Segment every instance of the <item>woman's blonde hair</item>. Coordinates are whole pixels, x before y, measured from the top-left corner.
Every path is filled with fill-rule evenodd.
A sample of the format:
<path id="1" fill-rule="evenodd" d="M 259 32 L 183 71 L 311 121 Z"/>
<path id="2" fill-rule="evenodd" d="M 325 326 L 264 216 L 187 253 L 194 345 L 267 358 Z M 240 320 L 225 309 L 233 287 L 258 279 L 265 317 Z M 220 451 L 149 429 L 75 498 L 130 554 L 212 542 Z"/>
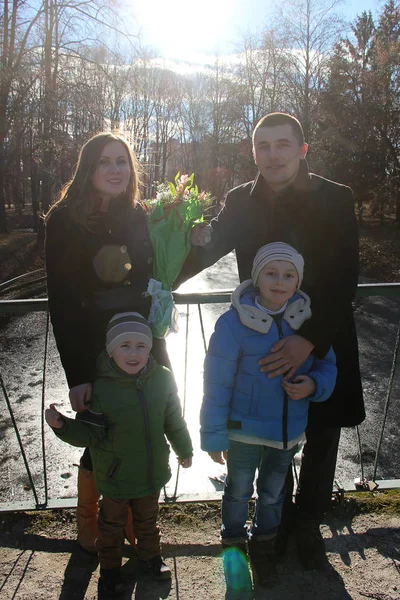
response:
<path id="1" fill-rule="evenodd" d="M 121 195 L 128 205 L 134 206 L 139 200 L 139 166 L 136 157 L 126 139 L 110 132 L 103 132 L 97 134 L 88 140 L 81 149 L 72 179 L 64 185 L 59 194 L 57 199 L 45 216 L 46 223 L 50 215 L 61 206 L 66 205 L 74 222 L 85 229 L 87 217 L 93 211 L 93 197 L 95 191 L 92 184 L 92 179 L 102 152 L 106 145 L 115 142 L 121 143 L 127 151 L 131 175 L 127 188 Z"/>

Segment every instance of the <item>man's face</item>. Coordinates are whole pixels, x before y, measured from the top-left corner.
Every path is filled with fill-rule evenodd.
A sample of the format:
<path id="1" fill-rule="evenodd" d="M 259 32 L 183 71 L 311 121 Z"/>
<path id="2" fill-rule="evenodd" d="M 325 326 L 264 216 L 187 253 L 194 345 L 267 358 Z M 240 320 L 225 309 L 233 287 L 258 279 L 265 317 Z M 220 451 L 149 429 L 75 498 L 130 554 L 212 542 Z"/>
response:
<path id="1" fill-rule="evenodd" d="M 290 124 L 285 124 L 272 127 L 262 127 L 257 130 L 255 134 L 253 150 L 253 156 L 256 164 L 261 174 L 271 189 L 277 192 L 290 185 L 296 177 L 299 170 L 300 162 L 306 156 L 308 148 L 307 144 L 300 145 L 294 134 Z"/>

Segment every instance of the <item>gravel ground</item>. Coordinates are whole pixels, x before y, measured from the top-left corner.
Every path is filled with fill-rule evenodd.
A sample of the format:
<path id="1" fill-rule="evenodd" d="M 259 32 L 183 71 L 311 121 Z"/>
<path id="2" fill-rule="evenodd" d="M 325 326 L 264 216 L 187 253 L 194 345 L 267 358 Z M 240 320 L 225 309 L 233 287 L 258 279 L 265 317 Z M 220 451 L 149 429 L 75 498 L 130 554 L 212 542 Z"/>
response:
<path id="1" fill-rule="evenodd" d="M 378 600 L 400 600 L 400 517 L 399 513 L 385 514 L 371 513 L 354 516 L 336 510 L 334 515 L 327 518 L 322 528 L 330 564 L 324 572 L 303 571 L 298 562 L 292 538 L 289 547 L 288 554 L 279 566 L 280 583 L 269 589 L 251 591 L 244 598 L 283 600 L 344 599 L 364 600 L 369 597 Z M 5 516 L 0 517 L 0 593 L 2 600 L 87 600 L 102 599 L 97 590 L 98 572 L 97 559 L 81 551 L 75 541 L 76 529 L 73 511 L 59 511 Z M 123 570 L 131 587 L 123 599 L 152 600 L 168 598 L 172 600 L 220 600 L 231 598 L 226 591 L 220 545 L 218 540 L 219 508 L 218 503 L 165 506 L 161 511 L 161 522 L 165 560 L 172 570 L 172 582 L 156 583 L 136 575 L 136 561 L 131 548 L 126 545 Z"/>

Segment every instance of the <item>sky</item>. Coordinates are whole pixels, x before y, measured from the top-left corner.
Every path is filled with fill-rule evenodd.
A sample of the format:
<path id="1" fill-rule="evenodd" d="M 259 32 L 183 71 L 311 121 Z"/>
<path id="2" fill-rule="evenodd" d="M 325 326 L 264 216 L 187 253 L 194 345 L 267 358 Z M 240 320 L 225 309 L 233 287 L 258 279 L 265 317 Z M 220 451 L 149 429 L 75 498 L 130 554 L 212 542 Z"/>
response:
<path id="1" fill-rule="evenodd" d="M 255 33 L 264 27 L 268 27 L 268 15 L 272 7 L 271 0 L 124 0 L 128 18 L 140 31 L 140 38 L 142 45 L 154 47 L 163 57 L 185 61 L 198 62 L 202 55 L 224 55 L 234 53 L 238 42 L 245 33 L 250 32 Z M 372 14 L 376 15 L 384 3 L 383 0 L 344 0 L 337 12 L 341 13 L 346 20 L 351 21 L 364 10 L 371 10 Z"/>

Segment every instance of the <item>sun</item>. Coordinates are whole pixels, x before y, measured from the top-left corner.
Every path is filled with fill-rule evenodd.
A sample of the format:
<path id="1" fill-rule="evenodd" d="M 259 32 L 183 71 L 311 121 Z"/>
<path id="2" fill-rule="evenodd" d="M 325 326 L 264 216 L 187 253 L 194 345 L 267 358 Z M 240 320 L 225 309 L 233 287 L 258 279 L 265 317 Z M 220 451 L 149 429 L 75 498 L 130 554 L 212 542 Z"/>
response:
<path id="1" fill-rule="evenodd" d="M 230 33 L 234 36 L 234 22 L 241 0 L 201 0 L 201 2 L 189 3 L 185 0 L 133 0 L 130 6 L 130 10 L 136 22 L 141 29 L 141 40 L 144 45 L 149 45 L 159 50 L 160 54 L 167 58 L 173 58 L 181 60 L 190 60 L 190 57 L 196 54 L 216 54 Z"/>

